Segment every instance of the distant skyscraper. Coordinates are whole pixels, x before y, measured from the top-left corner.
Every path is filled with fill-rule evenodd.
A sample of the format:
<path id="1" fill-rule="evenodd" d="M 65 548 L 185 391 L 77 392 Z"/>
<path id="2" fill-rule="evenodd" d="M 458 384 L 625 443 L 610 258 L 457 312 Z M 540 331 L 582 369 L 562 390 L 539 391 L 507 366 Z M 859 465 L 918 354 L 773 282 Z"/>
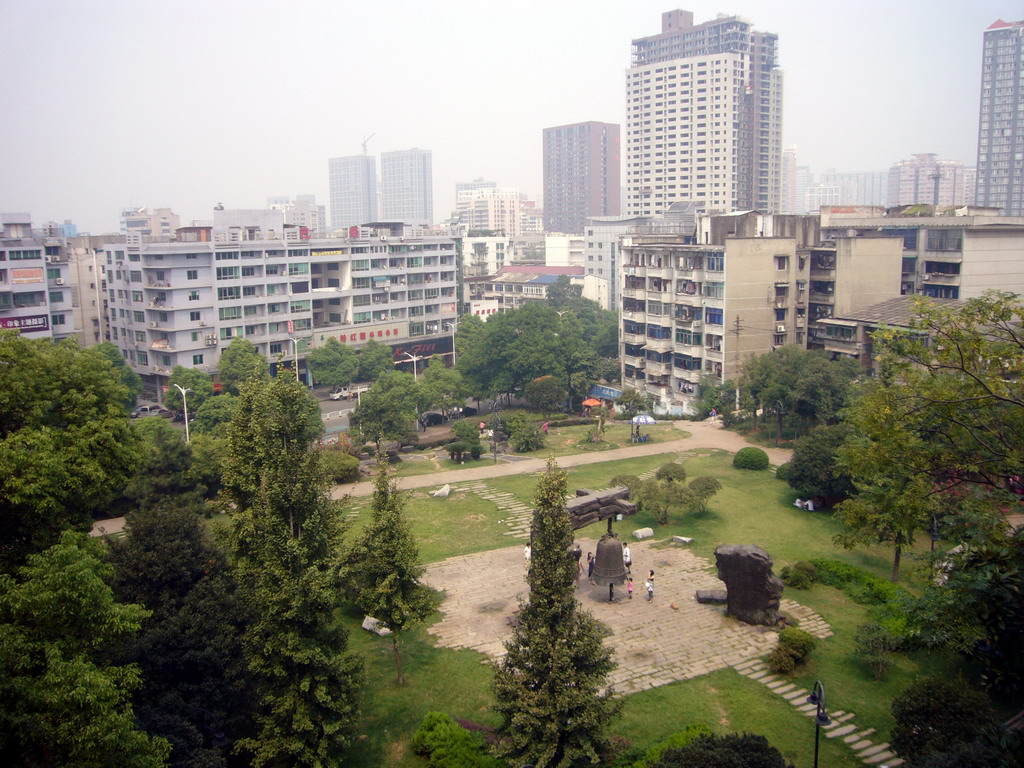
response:
<path id="1" fill-rule="evenodd" d="M 788 214 L 796 213 L 796 147 L 792 147 L 782 150 L 781 181 L 780 212 Z"/>
<path id="2" fill-rule="evenodd" d="M 381 153 L 381 219 L 393 221 L 433 223 L 432 159 L 430 150 L 414 149 Z"/>
<path id="3" fill-rule="evenodd" d="M 830 170 L 821 175 L 821 184 L 838 187 L 840 191 L 838 205 L 865 206 L 883 206 L 887 205 L 888 185 L 888 172 L 884 171 L 870 172 L 837 172 Z"/>
<path id="4" fill-rule="evenodd" d="M 497 182 L 484 180 L 482 177 L 479 177 L 471 182 L 457 182 L 455 186 L 457 197 L 459 192 L 466 191 L 472 191 L 480 189 L 493 188 L 497 188 Z"/>
<path id="5" fill-rule="evenodd" d="M 374 156 L 354 156 L 333 158 L 329 159 L 329 180 L 331 227 L 342 228 L 374 222 L 377 217 L 377 191 L 376 164 Z"/>
<path id="6" fill-rule="evenodd" d="M 814 183 L 814 177 L 810 170 L 810 166 L 796 166 L 794 173 L 794 182 L 795 204 L 794 213 L 801 214 L 805 214 L 808 212 L 807 205 L 807 194 L 809 189 Z"/>
<path id="7" fill-rule="evenodd" d="M 662 13 L 662 33 L 632 41 L 632 65 L 627 73 L 626 206 L 628 215 L 656 215 L 666 210 L 673 201 L 695 200 L 716 211 L 751 209 L 776 213 L 780 206 L 782 110 L 782 74 L 777 67 L 777 35 L 754 31 L 752 23 L 738 16 L 723 17 L 694 26 L 692 12 L 678 10 Z"/>
<path id="8" fill-rule="evenodd" d="M 614 124 L 592 121 L 543 129 L 544 215 L 544 227 L 547 232 L 582 234 L 588 217 L 618 215 L 620 207 L 620 152 L 619 143 L 620 127 Z"/>
<path id="9" fill-rule="evenodd" d="M 937 160 L 936 154 L 914 154 L 913 159 L 898 161 L 889 170 L 887 205 L 891 207 L 903 205 L 924 204 L 944 206 L 963 205 L 968 201 L 965 179 L 965 169 L 961 162 L 946 160 Z"/>
<path id="10" fill-rule="evenodd" d="M 1024 124 L 1018 111 L 1024 101 L 1024 76 L 1022 36 L 1024 32 L 1024 21 L 1008 22 L 997 20 L 984 33 L 975 201 L 978 205 L 1001 208 L 1006 216 L 1020 216 L 1024 211 Z"/>

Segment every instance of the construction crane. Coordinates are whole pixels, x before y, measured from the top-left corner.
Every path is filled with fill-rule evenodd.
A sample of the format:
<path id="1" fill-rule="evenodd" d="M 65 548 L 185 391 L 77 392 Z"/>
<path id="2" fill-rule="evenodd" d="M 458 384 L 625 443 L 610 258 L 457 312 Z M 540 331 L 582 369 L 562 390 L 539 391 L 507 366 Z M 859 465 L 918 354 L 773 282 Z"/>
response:
<path id="1" fill-rule="evenodd" d="M 365 156 L 367 153 L 367 144 L 375 135 L 375 133 L 371 133 L 371 134 L 363 139 L 362 143 L 363 155 Z"/>

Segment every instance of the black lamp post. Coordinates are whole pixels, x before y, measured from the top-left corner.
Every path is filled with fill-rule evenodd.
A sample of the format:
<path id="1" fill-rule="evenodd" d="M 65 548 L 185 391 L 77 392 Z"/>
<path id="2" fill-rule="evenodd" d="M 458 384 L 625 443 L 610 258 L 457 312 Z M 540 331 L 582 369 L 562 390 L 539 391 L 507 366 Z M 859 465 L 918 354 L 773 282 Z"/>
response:
<path id="1" fill-rule="evenodd" d="M 819 681 L 816 681 L 812 693 L 807 697 L 807 702 L 816 705 L 817 709 L 815 716 L 815 737 L 814 768 L 818 768 L 818 762 L 820 731 L 821 727 L 830 725 L 832 721 L 829 717 L 826 710 L 825 692 L 823 684 Z"/>
<path id="2" fill-rule="evenodd" d="M 934 552 L 936 542 L 940 540 L 940 533 L 939 533 L 937 517 L 932 514 L 930 531 L 931 545 L 931 552 Z"/>

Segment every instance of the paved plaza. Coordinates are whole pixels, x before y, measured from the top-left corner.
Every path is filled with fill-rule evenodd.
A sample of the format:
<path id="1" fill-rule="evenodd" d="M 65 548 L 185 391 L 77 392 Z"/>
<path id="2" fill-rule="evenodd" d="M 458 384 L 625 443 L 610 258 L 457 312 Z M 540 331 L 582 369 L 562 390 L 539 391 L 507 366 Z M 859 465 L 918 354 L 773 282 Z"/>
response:
<path id="1" fill-rule="evenodd" d="M 614 649 L 618 666 L 608 680 L 618 693 L 631 693 L 738 665 L 764 655 L 776 644 L 777 634 L 767 628 L 747 625 L 725 616 L 724 606 L 698 605 L 693 596 L 697 589 L 724 589 L 724 585 L 716 578 L 714 564 L 679 545 L 631 541 L 635 593 L 632 600 L 627 599 L 625 587 L 616 587 L 617 602 L 608 603 L 608 589 L 591 586 L 583 574 L 576 592 L 578 601 L 612 632 L 605 642 Z M 448 559 L 428 567 L 424 582 L 446 593 L 441 609 L 444 618 L 429 629 L 441 646 L 477 650 L 492 658 L 499 658 L 511 633 L 509 620 L 527 593 L 522 545 Z M 826 622 L 812 610 L 783 598 L 782 609 L 800 620 L 800 627 L 822 639 L 832 634 Z M 643 583 L 649 569 L 655 569 L 655 598 L 648 603 Z M 584 553 L 596 551 L 596 539 L 578 538 Z"/>

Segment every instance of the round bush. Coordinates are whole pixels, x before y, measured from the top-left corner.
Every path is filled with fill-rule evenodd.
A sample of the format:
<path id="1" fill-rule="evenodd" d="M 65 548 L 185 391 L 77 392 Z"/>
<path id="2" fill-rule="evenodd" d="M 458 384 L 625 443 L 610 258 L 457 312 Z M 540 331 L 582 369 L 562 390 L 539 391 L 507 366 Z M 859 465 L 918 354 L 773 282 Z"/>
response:
<path id="1" fill-rule="evenodd" d="M 685 482 L 687 475 L 685 467 L 681 464 L 672 462 L 663 465 L 656 471 L 656 479 L 680 483 Z"/>
<path id="2" fill-rule="evenodd" d="M 745 447 L 736 453 L 733 460 L 733 466 L 739 469 L 754 470 L 759 471 L 768 469 L 769 463 L 769 458 L 766 452 L 758 448 L 752 447 Z"/>
<path id="3" fill-rule="evenodd" d="M 332 482 L 338 484 L 356 482 L 360 477 L 359 467 L 360 463 L 359 459 L 340 450 L 329 450 L 323 452 L 322 457 L 324 466 Z"/>
<path id="4" fill-rule="evenodd" d="M 784 482 L 788 482 L 789 476 L 790 466 L 790 462 L 786 462 L 776 468 L 776 478 Z"/>
<path id="5" fill-rule="evenodd" d="M 959 681 L 919 678 L 913 682 L 893 701 L 892 712 L 895 722 L 891 732 L 890 742 L 894 752 L 906 760 L 920 760 L 932 754 L 941 754 L 974 739 L 978 732 L 994 722 L 993 710 L 986 696 Z"/>
<path id="6" fill-rule="evenodd" d="M 803 661 L 813 650 L 816 646 L 817 642 L 815 638 L 805 631 L 791 627 L 786 627 L 781 630 L 779 638 L 779 645 L 789 651 L 794 657 L 795 661 Z"/>
<path id="7" fill-rule="evenodd" d="M 788 675 L 794 672 L 796 665 L 796 661 L 792 654 L 784 647 L 780 645 L 771 651 L 766 658 L 766 666 L 772 674 Z"/>

